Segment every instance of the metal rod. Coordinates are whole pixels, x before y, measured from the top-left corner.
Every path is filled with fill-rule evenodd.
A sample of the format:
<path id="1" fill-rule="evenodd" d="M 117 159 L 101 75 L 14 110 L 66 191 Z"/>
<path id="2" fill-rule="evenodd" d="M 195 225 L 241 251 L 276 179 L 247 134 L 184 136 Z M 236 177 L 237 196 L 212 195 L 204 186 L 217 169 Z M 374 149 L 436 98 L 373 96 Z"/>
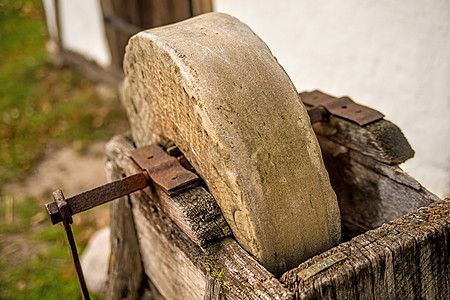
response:
<path id="1" fill-rule="evenodd" d="M 142 189 L 149 185 L 151 180 L 147 172 L 145 170 L 144 172 L 129 176 L 96 188 L 66 199 L 67 204 L 70 209 L 70 214 L 73 215 L 121 197 Z M 62 221 L 62 216 L 55 201 L 45 205 L 47 212 L 51 219 L 53 224 L 56 224 Z"/>
<path id="2" fill-rule="evenodd" d="M 70 224 L 67 223 L 63 221 L 63 225 L 65 230 L 72 258 L 74 264 L 79 285 L 82 297 L 83 300 L 90 300 L 89 292 L 88 291 L 83 274 L 75 242 L 71 228 Z"/>
<path id="3" fill-rule="evenodd" d="M 73 214 L 76 214 L 90 209 L 97 206 L 108 202 L 144 188 L 151 182 L 147 172 L 144 172 L 122 178 L 118 180 L 90 190 L 66 199 L 71 209 Z"/>

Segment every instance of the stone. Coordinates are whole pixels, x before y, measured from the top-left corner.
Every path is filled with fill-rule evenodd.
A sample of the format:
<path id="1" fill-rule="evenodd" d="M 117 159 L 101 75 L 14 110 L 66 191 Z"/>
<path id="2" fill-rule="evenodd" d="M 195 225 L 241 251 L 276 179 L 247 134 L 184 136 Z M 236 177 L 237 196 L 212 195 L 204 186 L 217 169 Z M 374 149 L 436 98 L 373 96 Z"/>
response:
<path id="1" fill-rule="evenodd" d="M 124 60 L 125 79 L 123 84 L 122 99 L 128 115 L 134 140 L 139 147 L 154 142 L 166 147 L 176 144 L 203 179 L 218 203 L 238 242 L 273 274 L 279 275 L 310 257 L 335 245 L 340 241 L 340 215 L 337 201 L 324 166 L 319 146 L 306 111 L 292 82 L 264 42 L 246 25 L 234 17 L 221 13 L 209 13 L 175 24 L 141 32 L 130 39 Z"/>
<path id="2" fill-rule="evenodd" d="M 89 291 L 101 295 L 103 294 L 106 284 L 108 273 L 108 268 L 110 256 L 110 227 L 106 227 L 94 233 L 84 251 L 80 261 L 82 268 L 84 277 Z"/>

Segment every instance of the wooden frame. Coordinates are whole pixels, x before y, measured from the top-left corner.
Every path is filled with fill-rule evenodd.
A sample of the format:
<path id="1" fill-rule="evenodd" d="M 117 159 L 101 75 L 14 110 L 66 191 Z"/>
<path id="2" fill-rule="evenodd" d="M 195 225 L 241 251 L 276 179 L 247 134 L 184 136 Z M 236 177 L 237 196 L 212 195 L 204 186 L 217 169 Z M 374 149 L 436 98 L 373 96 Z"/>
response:
<path id="1" fill-rule="evenodd" d="M 116 232 L 123 243 L 112 247 L 113 270 L 120 269 L 120 274 L 111 273 L 108 288 L 120 287 L 129 291 L 135 286 L 145 287 L 145 291 L 156 299 L 260 299 L 294 299 L 394 298 L 437 298 L 450 294 L 449 258 L 448 251 L 450 231 L 450 200 L 440 200 L 399 168 L 398 164 L 412 155 L 409 146 L 398 127 L 384 119 L 364 127 L 360 127 L 348 121 L 332 116 L 330 120 L 313 126 L 322 148 L 324 160 L 340 202 L 345 242 L 305 261 L 296 268 L 288 271 L 278 279 L 260 265 L 229 236 L 212 242 L 202 247 L 196 244 L 143 193 L 136 193 L 123 200 L 120 213 L 132 214 L 133 218 L 110 218 L 117 228 L 135 228 L 136 236 L 128 243 L 129 231 L 124 235 Z M 117 136 L 108 145 L 108 173 L 116 177 L 133 171 L 134 165 L 126 154 L 134 147 L 131 137 Z M 123 269 L 123 262 L 129 260 L 119 253 L 124 246 L 135 248 L 134 267 L 129 264 Z M 404 146 L 394 149 L 384 142 L 391 138 Z M 117 276 L 129 280 L 127 284 L 118 285 Z M 112 205 L 112 214 L 117 215 L 119 210 Z"/>

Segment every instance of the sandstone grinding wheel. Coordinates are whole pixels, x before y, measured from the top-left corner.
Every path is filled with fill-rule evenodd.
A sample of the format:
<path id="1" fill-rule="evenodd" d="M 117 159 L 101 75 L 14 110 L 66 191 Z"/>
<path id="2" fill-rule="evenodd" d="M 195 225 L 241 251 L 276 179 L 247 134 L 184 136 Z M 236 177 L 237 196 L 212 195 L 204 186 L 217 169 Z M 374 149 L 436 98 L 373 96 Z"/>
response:
<path id="1" fill-rule="evenodd" d="M 249 27 L 233 17 L 220 13 L 210 13 L 179 23 L 142 32 L 133 37 L 128 44 L 124 61 L 125 77 L 122 98 L 128 114 L 134 139 L 139 147 L 154 142 L 165 146 L 176 144 L 204 180 L 218 203 L 238 242 L 271 272 L 277 275 L 297 265 L 304 260 L 331 247 L 340 241 L 340 216 L 337 201 L 322 161 L 320 149 L 307 114 L 291 81 L 265 44 Z"/>

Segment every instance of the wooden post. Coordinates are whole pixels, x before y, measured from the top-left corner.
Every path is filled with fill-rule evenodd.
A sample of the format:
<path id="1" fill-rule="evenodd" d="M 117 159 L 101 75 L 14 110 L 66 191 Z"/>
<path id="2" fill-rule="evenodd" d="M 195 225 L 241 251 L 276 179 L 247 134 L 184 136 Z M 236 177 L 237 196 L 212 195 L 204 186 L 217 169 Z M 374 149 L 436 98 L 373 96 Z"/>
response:
<path id="1" fill-rule="evenodd" d="M 211 0 L 136 0 L 129 1 L 119 0 L 101 0 L 102 7 L 105 23 L 105 27 L 107 38 L 111 52 L 113 66 L 122 69 L 122 65 L 125 49 L 129 39 L 133 35 L 143 30 L 173 23 L 189 18 L 196 15 L 212 11 L 212 4 Z"/>

